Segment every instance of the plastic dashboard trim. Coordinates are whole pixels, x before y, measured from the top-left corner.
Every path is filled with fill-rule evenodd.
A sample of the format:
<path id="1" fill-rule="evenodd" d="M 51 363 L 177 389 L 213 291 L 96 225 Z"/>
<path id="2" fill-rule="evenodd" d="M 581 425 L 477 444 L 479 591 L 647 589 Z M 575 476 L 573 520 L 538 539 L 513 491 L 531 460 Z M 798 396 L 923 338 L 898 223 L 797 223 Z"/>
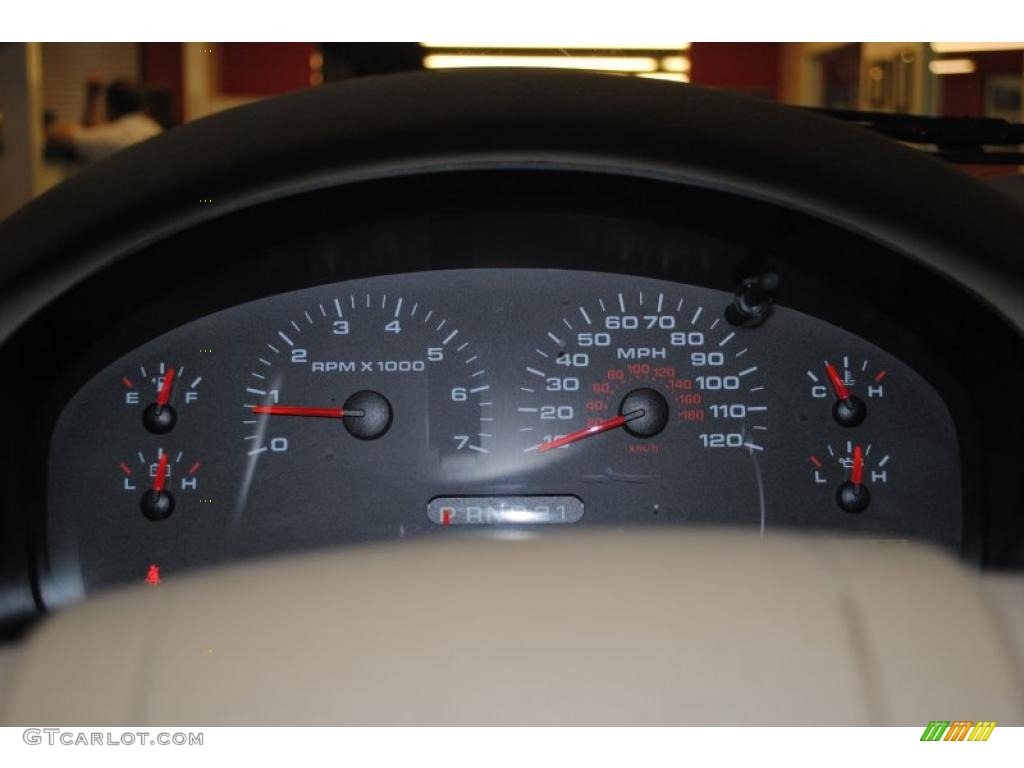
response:
<path id="1" fill-rule="evenodd" d="M 1016 257 L 1016 244 L 1024 240 L 1024 219 L 1008 198 L 936 160 L 855 127 L 806 112 L 712 90 L 573 73 L 477 71 L 373 78 L 303 92 L 215 115 L 132 148 L 57 187 L 0 225 L 0 250 L 8 256 L 0 270 L 0 284 L 9 283 L 0 312 L 0 337 L 6 337 L 24 316 L 88 273 L 172 232 L 268 199 L 363 180 L 444 170 L 548 168 L 643 176 L 706 187 L 772 202 L 821 217 L 867 235 L 951 277 L 1024 330 L 1024 267 Z M 884 166 L 893 184 L 879 189 L 876 170 Z M 63 259 L 65 275 L 54 276 L 55 259 Z M 18 292 L 33 296 L 9 309 Z M 124 221 L 140 222 L 126 234 Z M 217 200 L 212 204 L 197 204 L 200 197 Z M 59 216 L 64 227 L 50 226 Z"/>

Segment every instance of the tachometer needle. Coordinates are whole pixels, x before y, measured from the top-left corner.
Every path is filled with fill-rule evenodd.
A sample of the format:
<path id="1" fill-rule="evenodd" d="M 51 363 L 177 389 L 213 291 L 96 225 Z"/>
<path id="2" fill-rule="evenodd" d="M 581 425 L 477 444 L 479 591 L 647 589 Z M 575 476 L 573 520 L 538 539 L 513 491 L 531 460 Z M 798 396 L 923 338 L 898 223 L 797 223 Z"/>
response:
<path id="1" fill-rule="evenodd" d="M 253 413 L 257 414 L 312 417 L 329 418 L 361 417 L 366 414 L 363 410 L 347 410 L 340 408 L 326 408 L 272 405 L 258 405 L 253 407 Z"/>
<path id="2" fill-rule="evenodd" d="M 169 368 L 166 373 L 162 385 L 159 390 L 157 397 L 156 403 L 159 408 L 167 405 L 169 401 L 176 370 Z"/>
<path id="3" fill-rule="evenodd" d="M 543 453 L 616 428 L 620 427 L 633 420 L 642 417 L 645 413 L 643 409 L 639 409 L 626 414 L 620 415 L 542 444 L 537 449 L 537 453 Z"/>
<path id="4" fill-rule="evenodd" d="M 164 453 L 160 455 L 157 472 L 153 484 L 152 489 L 154 493 L 161 493 L 164 489 L 166 481 L 168 466 L 168 454 Z"/>
<path id="5" fill-rule="evenodd" d="M 839 400 L 846 401 L 850 400 L 850 394 L 848 389 L 842 378 L 839 375 L 837 370 L 833 364 L 830 363 L 826 365 L 826 371 L 836 396 Z"/>

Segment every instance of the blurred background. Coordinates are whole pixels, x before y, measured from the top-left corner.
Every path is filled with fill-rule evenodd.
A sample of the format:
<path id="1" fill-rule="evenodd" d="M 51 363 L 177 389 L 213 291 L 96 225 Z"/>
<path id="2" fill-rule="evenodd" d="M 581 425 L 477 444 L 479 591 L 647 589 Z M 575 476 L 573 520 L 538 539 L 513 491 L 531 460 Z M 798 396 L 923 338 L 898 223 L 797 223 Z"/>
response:
<path id="1" fill-rule="evenodd" d="M 1024 43 L 875 42 L 871 43 L 704 43 L 653 39 L 627 43 L 580 45 L 541 45 L 530 43 L 497 46 L 465 42 L 372 43 L 0 43 L 0 218 L 89 164 L 129 144 L 191 120 L 260 99 L 349 78 L 413 70 L 492 66 L 526 66 L 583 69 L 729 89 L 793 105 L 942 116 L 996 117 L 1024 123 Z M 977 175 L 1019 173 L 1020 166 L 958 166 Z"/>

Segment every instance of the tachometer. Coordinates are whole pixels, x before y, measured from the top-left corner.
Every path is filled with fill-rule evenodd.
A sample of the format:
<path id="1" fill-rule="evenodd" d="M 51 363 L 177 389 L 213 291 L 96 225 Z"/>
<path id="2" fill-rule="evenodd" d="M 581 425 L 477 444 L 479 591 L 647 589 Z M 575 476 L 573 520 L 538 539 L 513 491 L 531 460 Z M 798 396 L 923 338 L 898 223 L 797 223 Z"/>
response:
<path id="1" fill-rule="evenodd" d="M 326 461 L 337 461 L 339 475 L 357 471 L 364 477 L 384 468 L 390 476 L 413 472 L 426 453 L 452 471 L 488 452 L 491 397 L 484 366 L 460 328 L 437 311 L 409 297 L 362 290 L 335 296 L 299 309 L 291 316 L 276 318 L 246 374 L 243 402 L 244 447 L 251 463 L 259 459 L 287 468 L 288 476 L 297 482 L 307 470 L 313 476 Z M 369 451 L 369 444 L 384 443 L 384 447 Z"/>

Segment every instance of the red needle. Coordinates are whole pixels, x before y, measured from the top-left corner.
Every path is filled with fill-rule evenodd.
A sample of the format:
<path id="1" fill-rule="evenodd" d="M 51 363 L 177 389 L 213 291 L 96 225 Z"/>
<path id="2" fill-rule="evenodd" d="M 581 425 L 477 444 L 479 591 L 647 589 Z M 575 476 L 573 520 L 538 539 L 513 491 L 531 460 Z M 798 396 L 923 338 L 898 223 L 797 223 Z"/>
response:
<path id="1" fill-rule="evenodd" d="M 841 377 L 839 375 L 834 365 L 827 363 L 826 370 L 829 378 L 837 398 L 841 400 L 845 401 L 850 399 L 849 391 Z"/>
<path id="2" fill-rule="evenodd" d="M 258 405 L 253 407 L 253 413 L 258 414 L 313 417 L 334 418 L 343 418 L 347 416 L 363 416 L 362 411 L 346 411 L 340 408 L 325 408 L 271 405 Z"/>
<path id="3" fill-rule="evenodd" d="M 625 415 L 620 415 L 542 444 L 537 449 L 539 454 L 619 427 L 634 419 L 644 415 L 644 411 L 640 409 Z"/>
<path id="4" fill-rule="evenodd" d="M 159 493 L 163 491 L 165 485 L 168 467 L 168 454 L 165 453 L 160 455 L 156 477 L 155 477 L 152 489 L 155 493 Z"/>
<path id="5" fill-rule="evenodd" d="M 163 383 L 158 393 L 156 403 L 160 408 L 168 404 L 175 374 L 174 368 L 170 368 L 165 375 Z"/>
<path id="6" fill-rule="evenodd" d="M 857 488 L 862 484 L 863 472 L 863 454 L 861 446 L 858 445 L 853 448 L 853 461 L 851 473 L 851 481 Z"/>

